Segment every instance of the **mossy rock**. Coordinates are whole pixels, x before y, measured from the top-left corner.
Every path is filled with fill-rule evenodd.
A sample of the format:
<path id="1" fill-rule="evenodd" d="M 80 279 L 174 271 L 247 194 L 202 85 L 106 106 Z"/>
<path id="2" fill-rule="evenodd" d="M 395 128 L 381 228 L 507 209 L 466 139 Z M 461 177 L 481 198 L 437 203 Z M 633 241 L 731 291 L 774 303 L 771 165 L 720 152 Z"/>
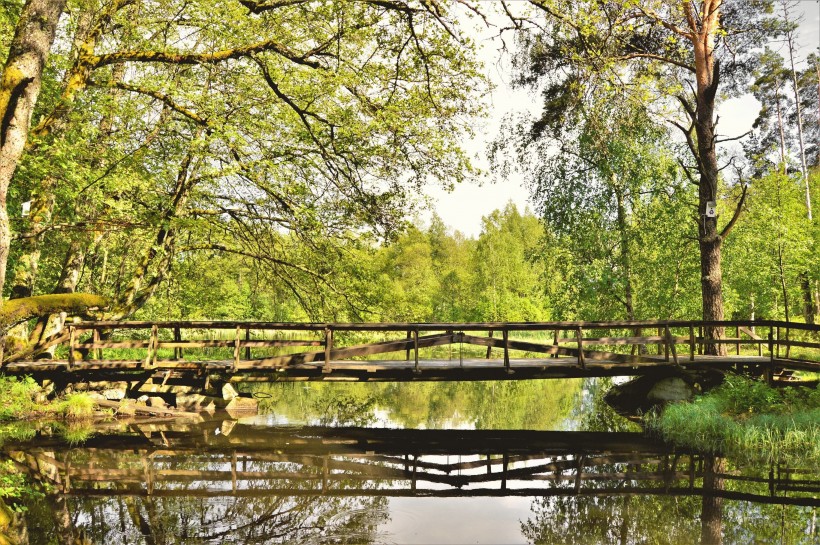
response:
<path id="1" fill-rule="evenodd" d="M 14 513 L 5 503 L 1 498 L 0 500 L 0 531 L 4 532 L 13 524 L 14 520 Z M 0 541 L 0 545 L 2 545 L 2 541 Z"/>

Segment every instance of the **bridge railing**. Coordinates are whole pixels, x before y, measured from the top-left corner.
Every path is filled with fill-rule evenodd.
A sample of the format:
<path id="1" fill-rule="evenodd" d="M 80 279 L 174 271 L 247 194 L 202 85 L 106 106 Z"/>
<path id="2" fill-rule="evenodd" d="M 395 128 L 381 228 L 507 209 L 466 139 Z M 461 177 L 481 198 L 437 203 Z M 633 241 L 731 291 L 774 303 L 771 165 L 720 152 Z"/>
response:
<path id="1" fill-rule="evenodd" d="M 741 356 L 771 372 L 784 363 L 793 368 L 820 369 L 820 326 L 790 322 L 737 320 L 717 322 L 683 321 L 415 323 L 303 323 L 208 321 L 104 321 L 71 323 L 59 339 L 53 362 L 71 369 L 99 369 L 156 368 L 201 369 L 211 364 L 234 370 L 318 366 L 329 372 L 339 361 L 360 362 L 379 360 L 403 361 L 418 372 L 430 361 L 473 362 L 485 360 L 485 365 L 499 365 L 511 371 L 514 361 L 543 359 L 547 364 L 569 364 L 584 368 L 597 362 L 630 365 L 690 364 L 696 361 L 711 361 L 705 355 L 718 345 L 730 355 Z M 17 362 L 15 368 L 24 369 L 26 362 Z"/>

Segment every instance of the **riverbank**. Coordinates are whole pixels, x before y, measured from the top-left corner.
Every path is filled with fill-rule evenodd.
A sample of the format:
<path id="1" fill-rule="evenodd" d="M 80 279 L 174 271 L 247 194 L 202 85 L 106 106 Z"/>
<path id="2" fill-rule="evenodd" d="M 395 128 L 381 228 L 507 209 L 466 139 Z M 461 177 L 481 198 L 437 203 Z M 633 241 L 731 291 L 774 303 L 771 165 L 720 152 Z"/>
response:
<path id="1" fill-rule="evenodd" d="M 735 375 L 727 375 L 725 382 L 717 388 L 688 402 L 680 402 L 667 405 L 661 411 L 648 414 L 643 418 L 648 431 L 675 445 L 731 457 L 742 463 L 763 464 L 788 464 L 799 460 L 801 465 L 820 467 L 820 387 L 770 387 L 764 382 Z"/>

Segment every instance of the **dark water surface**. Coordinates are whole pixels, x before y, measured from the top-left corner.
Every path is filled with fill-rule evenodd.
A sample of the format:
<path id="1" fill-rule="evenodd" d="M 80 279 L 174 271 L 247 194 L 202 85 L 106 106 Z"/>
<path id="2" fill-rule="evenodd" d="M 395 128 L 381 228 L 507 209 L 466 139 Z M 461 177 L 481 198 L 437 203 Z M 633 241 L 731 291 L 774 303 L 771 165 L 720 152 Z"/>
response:
<path id="1" fill-rule="evenodd" d="M 142 422 L 102 424 L 95 430 L 70 430 L 71 441 L 48 425 L 3 445 L 3 455 L 41 481 L 45 496 L 28 500 L 25 524 L 30 543 L 66 543 L 64 536 L 83 536 L 93 544 L 328 543 L 697 543 L 716 528 L 725 543 L 818 543 L 817 507 L 820 503 L 820 476 L 808 469 L 778 467 L 738 468 L 728 461 L 672 448 L 644 435 L 603 407 L 599 395 L 605 384 L 570 380 L 472 384 L 274 385 L 258 390 L 263 414 L 236 420 L 225 415 L 199 422 Z"/>

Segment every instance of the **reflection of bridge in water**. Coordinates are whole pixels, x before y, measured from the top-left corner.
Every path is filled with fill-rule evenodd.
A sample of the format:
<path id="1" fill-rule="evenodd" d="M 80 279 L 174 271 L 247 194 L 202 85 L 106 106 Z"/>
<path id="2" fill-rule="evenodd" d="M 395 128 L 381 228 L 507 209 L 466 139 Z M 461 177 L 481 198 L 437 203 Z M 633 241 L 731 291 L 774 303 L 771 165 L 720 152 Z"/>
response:
<path id="1" fill-rule="evenodd" d="M 639 495 L 705 496 L 772 504 L 819 506 L 820 482 L 814 472 L 776 467 L 756 473 L 727 472 L 716 476 L 733 485 L 715 489 L 704 489 L 704 455 L 678 451 L 637 433 L 443 430 L 410 430 L 347 428 L 274 428 L 251 426 L 228 421 L 184 427 L 181 432 L 158 424 L 133 425 L 129 434 L 99 435 L 72 449 L 56 437 L 39 437 L 4 448 L 5 454 L 40 480 L 49 482 L 58 494 L 70 496 L 114 496 L 214 498 L 223 497 L 245 498 L 314 496 L 343 497 L 602 496 Z"/>
<path id="2" fill-rule="evenodd" d="M 27 374 L 64 383 L 119 380 L 129 381 L 133 391 L 146 384 L 165 387 L 182 386 L 203 387 L 212 377 L 216 382 L 336 381 L 495 380 L 638 375 L 673 369 L 737 369 L 770 378 L 783 371 L 804 370 L 820 371 L 820 326 L 772 321 L 649 321 L 631 322 L 322 324 L 235 322 L 86 322 L 68 325 L 66 333 L 52 341 L 55 357 L 49 360 L 21 359 L 3 364 L 4 374 Z M 704 355 L 716 347 L 729 354 L 722 356 Z"/>

